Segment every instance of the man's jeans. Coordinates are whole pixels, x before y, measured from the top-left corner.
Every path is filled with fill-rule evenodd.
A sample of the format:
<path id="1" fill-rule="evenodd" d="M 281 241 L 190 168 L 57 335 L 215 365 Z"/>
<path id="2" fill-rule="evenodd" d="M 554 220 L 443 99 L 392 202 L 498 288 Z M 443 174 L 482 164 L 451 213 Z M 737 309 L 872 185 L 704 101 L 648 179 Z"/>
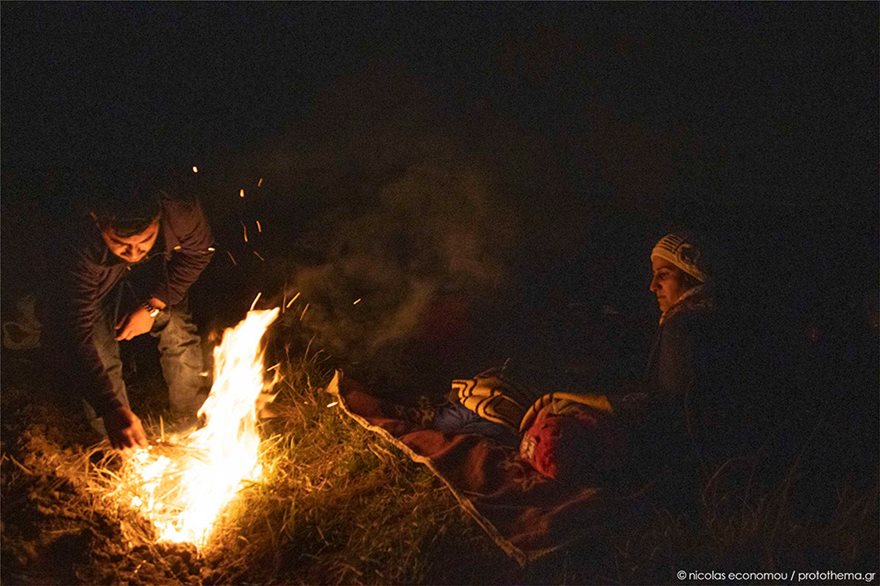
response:
<path id="1" fill-rule="evenodd" d="M 194 417 L 205 397 L 204 391 L 206 379 L 202 377 L 203 361 L 200 340 L 185 301 L 161 312 L 157 317 L 150 332 L 151 336 L 158 338 L 158 347 L 163 375 L 169 390 L 169 400 L 172 416 L 176 418 Z M 114 303 L 108 303 L 103 312 L 103 319 L 96 325 L 95 332 L 96 347 L 107 374 L 112 382 L 117 397 L 125 406 L 129 404 L 120 355 L 119 343 L 115 339 L 115 326 L 117 319 Z M 106 435 L 102 420 L 88 403 L 84 401 L 86 415 L 93 428 Z"/>

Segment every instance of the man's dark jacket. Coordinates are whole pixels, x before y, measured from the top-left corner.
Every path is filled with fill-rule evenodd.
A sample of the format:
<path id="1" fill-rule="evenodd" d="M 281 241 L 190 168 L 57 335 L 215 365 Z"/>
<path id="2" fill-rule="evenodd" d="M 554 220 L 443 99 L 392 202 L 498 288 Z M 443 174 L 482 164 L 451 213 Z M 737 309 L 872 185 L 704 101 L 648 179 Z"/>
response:
<path id="1" fill-rule="evenodd" d="M 141 303 L 154 296 L 172 307 L 181 302 L 189 289 L 209 263 L 213 253 L 213 237 L 204 213 L 197 199 L 173 198 L 164 195 L 161 200 L 160 233 L 147 258 L 137 264 L 153 270 L 144 270 L 115 256 L 103 241 L 97 224 L 89 217 L 80 218 L 72 227 L 72 234 L 61 254 L 58 294 L 53 304 L 58 326 L 57 337 L 66 354 L 64 364 L 72 376 L 68 380 L 76 386 L 74 390 L 91 404 L 99 416 L 121 406 L 99 356 L 95 336 L 95 325 L 103 318 L 108 296 L 134 268 L 151 276 L 137 294 Z"/>

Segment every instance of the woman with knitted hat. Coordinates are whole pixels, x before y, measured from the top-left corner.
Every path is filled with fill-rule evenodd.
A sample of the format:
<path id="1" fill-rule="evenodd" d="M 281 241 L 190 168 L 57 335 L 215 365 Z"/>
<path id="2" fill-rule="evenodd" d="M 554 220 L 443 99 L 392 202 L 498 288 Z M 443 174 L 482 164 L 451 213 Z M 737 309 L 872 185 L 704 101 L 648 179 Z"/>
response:
<path id="1" fill-rule="evenodd" d="M 652 277 L 648 288 L 656 297 L 660 312 L 659 326 L 652 346 L 643 380 L 629 387 L 629 392 L 607 395 L 606 412 L 593 403 L 585 413 L 582 404 L 580 412 L 550 394 L 537 401 L 537 417 L 526 416 L 520 425 L 523 436 L 521 455 L 543 474 L 555 478 L 580 476 L 590 467 L 592 475 L 609 476 L 622 466 L 638 477 L 644 475 L 652 477 L 658 468 L 666 467 L 679 471 L 672 475 L 679 479 L 692 478 L 697 469 L 697 459 L 705 455 L 708 436 L 706 395 L 717 390 L 713 368 L 718 365 L 715 314 L 712 281 L 701 249 L 692 236 L 682 232 L 666 234 L 651 252 Z M 679 496 L 686 496 L 685 483 L 672 482 L 672 492 Z M 632 459 L 628 467 L 623 447 L 628 444 Z"/>
<path id="2" fill-rule="evenodd" d="M 624 393 L 605 395 L 585 395 L 561 392 L 555 393 L 526 388 L 505 379 L 497 372 L 486 372 L 472 378 L 452 381 L 451 404 L 434 415 L 432 426 L 439 431 L 488 435 L 503 443 L 513 443 L 517 430 L 520 436 L 520 456 L 544 476 L 567 481 L 608 480 L 626 468 L 636 476 L 654 476 L 658 466 L 672 463 L 689 476 L 696 471 L 694 447 L 705 439 L 704 427 L 694 420 L 702 418 L 703 408 L 694 408 L 709 363 L 718 361 L 710 358 L 714 343 L 711 339 L 717 332 L 712 319 L 714 312 L 711 281 L 701 250 L 692 237 L 684 233 L 671 233 L 661 239 L 651 252 L 652 277 L 649 288 L 655 294 L 661 313 L 659 326 L 649 359 L 644 379 Z M 685 494 L 679 482 L 673 492 L 681 496 Z"/>
<path id="3" fill-rule="evenodd" d="M 714 316 L 715 308 L 711 280 L 707 271 L 702 251 L 687 233 L 675 232 L 666 235 L 656 244 L 651 253 L 652 278 L 648 289 L 655 294 L 660 311 L 659 326 L 649 358 L 645 377 L 650 387 L 662 396 L 683 398 L 693 385 L 696 374 L 694 362 L 696 337 L 703 333 L 707 322 Z"/>
<path id="4" fill-rule="evenodd" d="M 716 310 L 712 280 L 702 249 L 690 234 L 675 231 L 658 240 L 650 255 L 652 272 L 649 289 L 656 297 L 660 312 L 659 325 L 650 352 L 643 380 L 632 392 L 608 397 L 627 432 L 635 466 L 641 474 L 649 475 L 661 468 L 676 471 L 670 490 L 679 498 L 688 498 L 686 487 L 691 485 L 700 463 L 711 457 L 711 444 L 716 436 L 713 421 L 718 412 L 718 399 L 722 392 L 718 379 L 718 370 L 724 368 L 719 352 L 720 332 L 715 318 Z"/>

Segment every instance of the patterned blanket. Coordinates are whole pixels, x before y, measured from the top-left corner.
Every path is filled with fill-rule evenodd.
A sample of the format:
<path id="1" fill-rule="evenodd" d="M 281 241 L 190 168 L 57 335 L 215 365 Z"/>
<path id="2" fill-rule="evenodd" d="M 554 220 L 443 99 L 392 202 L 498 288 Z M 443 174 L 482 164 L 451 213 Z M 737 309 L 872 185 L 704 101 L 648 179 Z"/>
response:
<path id="1" fill-rule="evenodd" d="M 364 427 L 376 433 L 395 445 L 415 461 L 425 465 L 445 483 L 462 507 L 486 532 L 504 552 L 522 565 L 575 542 L 595 543 L 618 523 L 632 514 L 639 499 L 639 494 L 621 495 L 621 491 L 594 483 L 590 485 L 565 484 L 544 477 L 519 458 L 516 448 L 502 445 L 483 435 L 446 433 L 426 427 L 416 419 L 403 417 L 401 408 L 376 397 L 338 370 L 327 390 L 338 396 L 340 405 L 347 414 Z"/>

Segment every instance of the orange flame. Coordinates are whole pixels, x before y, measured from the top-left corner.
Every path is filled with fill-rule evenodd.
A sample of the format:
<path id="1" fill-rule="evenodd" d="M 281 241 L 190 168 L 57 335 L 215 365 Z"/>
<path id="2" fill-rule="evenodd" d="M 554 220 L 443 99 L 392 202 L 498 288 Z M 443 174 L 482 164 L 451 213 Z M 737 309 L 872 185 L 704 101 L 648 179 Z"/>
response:
<path id="1" fill-rule="evenodd" d="M 269 310 L 249 311 L 245 319 L 234 328 L 226 329 L 221 344 L 214 349 L 214 381 L 210 394 L 198 414 L 206 424 L 182 437 L 172 437 L 173 444 L 179 448 L 171 456 L 159 453 L 152 446 L 137 451 L 126 464 L 132 473 L 123 476 L 122 493 L 131 497 L 127 503 L 152 523 L 160 541 L 189 542 L 201 547 L 207 543 L 218 516 L 245 483 L 261 480 L 262 469 L 258 459 L 260 439 L 257 428 L 256 402 L 261 393 L 270 390 L 276 381 L 264 382 L 263 353 L 260 349 L 260 342 L 268 328 L 279 316 L 279 307 Z"/>

